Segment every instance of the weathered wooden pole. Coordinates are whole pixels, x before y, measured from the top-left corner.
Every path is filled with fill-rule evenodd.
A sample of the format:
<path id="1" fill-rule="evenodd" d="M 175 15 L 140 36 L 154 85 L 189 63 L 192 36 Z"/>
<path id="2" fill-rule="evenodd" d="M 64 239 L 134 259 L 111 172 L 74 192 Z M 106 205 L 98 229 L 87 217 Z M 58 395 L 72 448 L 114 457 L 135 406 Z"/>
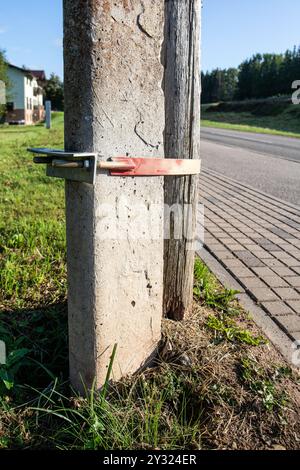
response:
<path id="1" fill-rule="evenodd" d="M 161 335 L 163 267 L 163 179 L 159 177 L 120 178 L 102 172 L 97 174 L 95 186 L 79 182 L 66 181 L 67 250 L 69 291 L 68 295 L 70 359 L 70 373 L 72 385 L 80 391 L 92 386 L 94 381 L 97 388 L 103 385 L 113 346 L 117 343 L 117 353 L 113 368 L 114 379 L 136 371 L 147 362 L 156 349 Z M 163 137 L 164 123 L 163 66 L 160 61 L 163 35 L 164 2 L 160 0 L 64 0 L 65 116 L 65 150 L 97 153 L 102 161 L 114 156 L 153 157 L 164 157 Z M 134 223 L 139 216 L 139 208 L 142 203 L 149 212 L 152 205 L 156 206 L 155 221 L 151 221 L 157 235 L 133 237 Z"/>
<path id="2" fill-rule="evenodd" d="M 200 34 L 201 8 L 200 0 L 165 0 L 165 76 L 164 80 L 166 124 L 165 135 L 165 156 L 171 158 L 183 158 L 196 159 L 200 158 Z M 164 312 L 167 317 L 177 320 L 181 320 L 190 308 L 192 303 L 194 256 L 193 237 L 195 233 L 197 205 L 197 188 L 198 176 L 179 176 L 165 179 L 164 187 L 166 210 L 165 218 L 170 219 L 170 208 L 175 205 L 183 210 L 183 222 L 180 234 L 175 234 L 178 230 L 171 210 L 171 238 L 165 240 L 164 253 Z"/>

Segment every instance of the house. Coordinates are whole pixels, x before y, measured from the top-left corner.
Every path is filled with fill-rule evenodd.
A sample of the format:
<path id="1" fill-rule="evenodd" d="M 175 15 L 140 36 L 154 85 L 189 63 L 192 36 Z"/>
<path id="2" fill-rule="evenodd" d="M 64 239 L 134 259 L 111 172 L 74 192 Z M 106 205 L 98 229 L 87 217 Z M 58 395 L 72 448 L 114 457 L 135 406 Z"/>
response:
<path id="1" fill-rule="evenodd" d="M 39 85 L 42 86 L 45 84 L 46 80 L 46 76 L 44 71 L 42 70 L 31 70 L 32 75 L 37 79 Z"/>
<path id="2" fill-rule="evenodd" d="M 9 89 L 6 98 L 6 106 L 7 110 L 6 117 L 6 122 L 16 124 L 33 124 L 44 119 L 45 113 L 43 103 L 43 90 L 41 86 L 40 80 L 46 76 L 42 71 L 33 71 L 18 67 L 9 63 L 8 65 L 7 73 L 9 81 Z"/>

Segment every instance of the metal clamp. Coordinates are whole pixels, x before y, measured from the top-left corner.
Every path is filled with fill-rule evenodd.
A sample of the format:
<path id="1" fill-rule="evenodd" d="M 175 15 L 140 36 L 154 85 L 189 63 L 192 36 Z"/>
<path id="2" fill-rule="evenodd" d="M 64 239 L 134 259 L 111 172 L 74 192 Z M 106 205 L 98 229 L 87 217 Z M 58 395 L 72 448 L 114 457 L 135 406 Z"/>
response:
<path id="1" fill-rule="evenodd" d="M 28 148 L 28 151 L 36 155 L 33 159 L 34 163 L 41 164 L 46 164 L 46 172 L 47 176 L 61 178 L 81 182 L 85 182 L 91 184 L 95 184 L 97 165 L 97 153 L 91 153 L 67 152 L 61 150 L 42 148 Z"/>
<path id="2" fill-rule="evenodd" d="M 33 158 L 34 163 L 47 165 L 46 175 L 50 176 L 88 183 L 95 184 L 97 169 L 102 170 L 108 170 L 111 176 L 174 176 L 195 175 L 200 173 L 201 164 L 201 160 L 182 159 L 137 158 L 125 157 L 114 157 L 107 161 L 97 161 L 97 153 L 89 153 L 67 152 L 60 150 L 30 148 L 27 150 L 37 155 Z"/>

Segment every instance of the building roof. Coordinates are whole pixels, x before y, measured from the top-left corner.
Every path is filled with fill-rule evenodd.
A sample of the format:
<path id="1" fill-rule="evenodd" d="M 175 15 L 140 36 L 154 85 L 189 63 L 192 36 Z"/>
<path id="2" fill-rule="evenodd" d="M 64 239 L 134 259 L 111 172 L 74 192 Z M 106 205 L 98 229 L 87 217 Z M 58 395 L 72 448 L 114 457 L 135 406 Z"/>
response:
<path id="1" fill-rule="evenodd" d="M 46 80 L 46 76 L 44 71 L 42 70 L 30 70 L 23 67 L 19 67 L 14 65 L 10 63 L 7 63 L 8 67 L 13 68 L 23 73 L 24 73 L 24 75 L 32 77 L 30 78 L 35 78 L 42 81 Z"/>
<path id="2" fill-rule="evenodd" d="M 10 63 L 7 64 L 9 68 L 12 68 L 17 70 L 21 72 L 25 75 L 28 75 L 33 77 L 33 76 L 30 70 L 26 69 L 23 67 L 19 67 L 14 65 Z"/>
<path id="3" fill-rule="evenodd" d="M 30 70 L 31 73 L 37 80 L 44 81 L 46 80 L 46 75 L 44 70 Z"/>

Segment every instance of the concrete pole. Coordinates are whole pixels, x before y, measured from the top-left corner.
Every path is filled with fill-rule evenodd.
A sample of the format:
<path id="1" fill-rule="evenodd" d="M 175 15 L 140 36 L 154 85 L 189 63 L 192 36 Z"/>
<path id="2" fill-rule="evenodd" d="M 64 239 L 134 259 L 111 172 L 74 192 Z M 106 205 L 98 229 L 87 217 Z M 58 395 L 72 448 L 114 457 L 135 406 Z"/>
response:
<path id="1" fill-rule="evenodd" d="M 97 389 L 103 385 L 113 347 L 117 343 L 117 353 L 113 368 L 113 378 L 118 379 L 124 375 L 134 373 L 148 361 L 156 350 L 161 334 L 163 267 L 163 179 L 159 177 L 125 178 L 98 173 L 95 186 L 73 182 L 66 182 L 67 253 L 69 290 L 68 294 L 70 362 L 70 375 L 73 386 L 82 392 L 94 382 Z M 102 160 L 115 156 L 163 157 L 164 97 L 162 88 L 163 70 L 161 59 L 164 5 L 161 0 L 85 0 L 64 0 L 65 116 L 65 149 L 97 153 Z M 141 214 L 141 204 L 156 219 L 151 224 L 157 235 L 150 235 L 144 232 L 134 239 L 136 232 L 134 225 Z"/>
<path id="2" fill-rule="evenodd" d="M 51 127 L 51 101 L 46 101 L 45 103 L 46 119 L 46 129 L 50 129 Z"/>
<path id="3" fill-rule="evenodd" d="M 166 122 L 165 137 L 165 152 L 166 158 L 177 158 L 200 159 L 200 44 L 201 4 L 200 0 L 165 0 L 165 77 L 164 81 Z M 195 234 L 198 196 L 197 190 L 198 176 L 165 177 L 165 203 L 168 208 L 178 205 L 185 210 L 180 238 L 176 233 L 176 226 L 171 222 L 171 237 L 165 240 L 164 255 L 164 312 L 167 317 L 180 321 L 192 306 L 193 294 L 194 249 L 193 238 Z M 166 210 L 166 219 L 170 219 L 169 210 Z"/>

